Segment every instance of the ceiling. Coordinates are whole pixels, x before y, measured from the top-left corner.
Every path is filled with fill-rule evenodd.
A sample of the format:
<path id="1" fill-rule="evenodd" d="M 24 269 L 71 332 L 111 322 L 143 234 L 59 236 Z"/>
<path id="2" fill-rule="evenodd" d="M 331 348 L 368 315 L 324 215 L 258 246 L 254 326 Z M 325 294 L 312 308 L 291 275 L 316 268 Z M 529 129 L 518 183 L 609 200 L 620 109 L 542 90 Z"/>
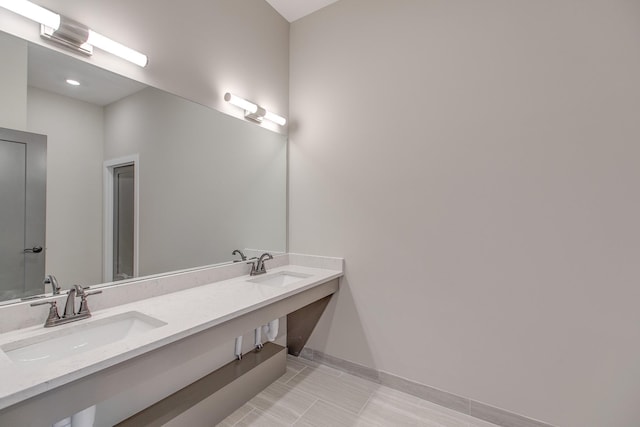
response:
<path id="1" fill-rule="evenodd" d="M 28 85 L 69 97 L 94 104 L 104 106 L 123 98 L 144 88 L 146 85 L 118 75 L 50 49 L 30 43 L 28 50 Z M 80 86 L 71 86 L 66 83 L 66 79 L 74 79 L 80 82 Z"/>
<path id="2" fill-rule="evenodd" d="M 265 0 L 286 19 L 290 22 L 292 22 L 316 11 L 339 0 Z"/>

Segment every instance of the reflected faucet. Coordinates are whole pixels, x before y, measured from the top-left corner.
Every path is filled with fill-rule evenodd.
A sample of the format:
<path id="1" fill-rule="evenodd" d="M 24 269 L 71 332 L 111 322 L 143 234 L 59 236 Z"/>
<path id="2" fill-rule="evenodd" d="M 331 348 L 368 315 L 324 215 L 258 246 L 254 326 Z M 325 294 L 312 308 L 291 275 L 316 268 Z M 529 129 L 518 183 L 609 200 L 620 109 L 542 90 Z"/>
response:
<path id="1" fill-rule="evenodd" d="M 54 275 L 46 275 L 44 279 L 43 284 L 45 285 L 50 284 L 52 288 L 52 292 L 54 296 L 60 294 L 61 287 L 59 285 Z"/>
<path id="2" fill-rule="evenodd" d="M 246 261 L 247 259 L 246 255 L 240 250 L 239 249 L 235 249 L 232 253 L 232 255 L 240 255 L 241 259 L 242 260 L 234 260 L 234 262 L 237 262 Z"/>
<path id="3" fill-rule="evenodd" d="M 257 262 L 258 263 L 252 263 L 252 268 L 250 274 L 252 276 L 263 274 L 267 273 L 264 263 L 267 260 L 272 260 L 273 258 L 272 254 L 267 253 L 263 253 L 259 258 Z"/>

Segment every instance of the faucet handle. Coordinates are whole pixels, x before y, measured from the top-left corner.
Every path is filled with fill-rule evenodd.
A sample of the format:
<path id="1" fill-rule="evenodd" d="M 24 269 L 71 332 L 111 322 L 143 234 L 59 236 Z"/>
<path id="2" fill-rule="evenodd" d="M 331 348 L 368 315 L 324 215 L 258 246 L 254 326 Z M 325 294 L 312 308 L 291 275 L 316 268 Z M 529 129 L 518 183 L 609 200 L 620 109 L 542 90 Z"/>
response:
<path id="1" fill-rule="evenodd" d="M 76 296 L 80 297 L 84 295 L 86 290 L 90 289 L 88 288 L 90 287 L 85 287 L 76 284 L 71 288 L 75 289 L 76 293 Z"/>
<path id="2" fill-rule="evenodd" d="M 88 296 L 94 295 L 102 293 L 102 290 L 93 291 L 89 292 L 84 292 L 84 289 L 82 294 L 80 294 L 81 298 L 80 308 L 78 314 L 86 314 L 90 315 L 90 311 L 88 306 L 87 299 Z"/>
<path id="3" fill-rule="evenodd" d="M 30 306 L 38 306 L 48 304 L 50 304 L 50 308 L 49 313 L 45 322 L 45 327 L 50 327 L 55 326 L 55 322 L 60 319 L 60 317 L 57 308 L 57 301 L 42 301 L 31 303 Z"/>

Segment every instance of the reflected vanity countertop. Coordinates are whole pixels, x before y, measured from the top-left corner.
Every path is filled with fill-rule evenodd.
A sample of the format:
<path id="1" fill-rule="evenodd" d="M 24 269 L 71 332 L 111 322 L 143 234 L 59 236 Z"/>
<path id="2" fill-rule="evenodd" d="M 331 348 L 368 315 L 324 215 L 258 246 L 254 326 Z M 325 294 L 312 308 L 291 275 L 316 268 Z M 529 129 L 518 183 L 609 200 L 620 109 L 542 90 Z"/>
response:
<path id="1" fill-rule="evenodd" d="M 0 410 L 24 400 L 161 347 L 307 290 L 343 275 L 342 260 L 333 258 L 339 261 L 339 269 L 335 263 L 327 268 L 318 268 L 292 264 L 268 269 L 267 274 L 258 276 L 245 275 L 215 282 L 102 310 L 95 311 L 90 319 L 45 329 L 42 324 L 0 334 L 0 348 L 8 348 L 7 344 L 19 341 L 36 341 L 43 335 L 53 332 L 64 335 L 61 331 L 120 315 L 124 316 L 133 312 L 156 319 L 162 325 L 90 350 L 41 364 L 15 363 L 0 349 Z"/>

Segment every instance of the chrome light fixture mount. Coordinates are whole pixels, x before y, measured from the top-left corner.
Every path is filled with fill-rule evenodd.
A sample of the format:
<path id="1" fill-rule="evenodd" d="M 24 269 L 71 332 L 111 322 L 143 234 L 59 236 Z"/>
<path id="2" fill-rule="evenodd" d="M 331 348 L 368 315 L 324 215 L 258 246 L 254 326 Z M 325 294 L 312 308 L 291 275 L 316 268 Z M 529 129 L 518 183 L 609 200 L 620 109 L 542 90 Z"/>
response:
<path id="1" fill-rule="evenodd" d="M 78 22 L 60 15 L 60 27 L 56 30 L 41 23 L 40 33 L 41 37 L 45 39 L 61 45 L 67 48 L 85 55 L 89 56 L 93 54 L 93 46 L 87 43 L 89 35 L 89 28 Z"/>
<path id="2" fill-rule="evenodd" d="M 287 121 L 285 118 L 267 110 L 264 108 L 252 102 L 246 100 L 231 93 L 226 93 L 224 96 L 225 101 L 244 110 L 244 118 L 258 123 L 262 123 L 264 119 L 271 121 L 281 126 L 285 125 Z"/>
<path id="3" fill-rule="evenodd" d="M 257 110 L 253 113 L 249 111 L 245 110 L 245 118 L 253 121 L 257 123 L 262 123 L 265 117 L 266 111 L 264 108 L 258 106 Z"/>

